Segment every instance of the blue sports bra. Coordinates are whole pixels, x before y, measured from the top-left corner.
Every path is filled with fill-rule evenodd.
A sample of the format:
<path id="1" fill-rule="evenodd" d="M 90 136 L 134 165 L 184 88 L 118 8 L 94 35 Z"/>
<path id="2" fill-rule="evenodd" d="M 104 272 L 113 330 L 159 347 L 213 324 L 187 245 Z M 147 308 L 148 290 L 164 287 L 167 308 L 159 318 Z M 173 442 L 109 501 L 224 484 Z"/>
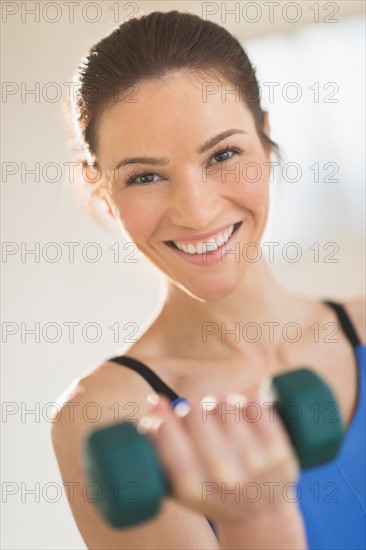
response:
<path id="1" fill-rule="evenodd" d="M 362 344 L 343 306 L 332 301 L 324 300 L 324 302 L 334 309 L 343 330 L 352 345 L 357 362 L 358 372 L 358 399 L 355 413 L 344 437 L 341 449 L 334 460 L 322 466 L 301 472 L 296 483 L 296 498 L 303 517 L 309 550 L 366 550 L 366 505 L 365 501 L 366 455 L 366 345 Z M 110 358 L 109 360 L 131 368 L 144 377 L 157 393 L 162 393 L 168 396 L 174 407 L 182 398 L 164 383 L 151 369 L 141 362 L 126 355 Z M 216 536 L 215 525 L 208 517 L 207 519 Z"/>

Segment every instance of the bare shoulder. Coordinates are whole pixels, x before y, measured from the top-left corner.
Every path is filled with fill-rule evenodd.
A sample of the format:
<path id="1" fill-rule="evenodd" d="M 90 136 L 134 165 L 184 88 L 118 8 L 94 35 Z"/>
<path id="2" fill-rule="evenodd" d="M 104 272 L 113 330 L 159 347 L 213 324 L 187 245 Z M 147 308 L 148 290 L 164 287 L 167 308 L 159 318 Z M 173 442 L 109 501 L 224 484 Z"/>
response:
<path id="1" fill-rule="evenodd" d="M 126 367 L 107 361 L 74 381 L 57 399 L 58 411 L 54 416 L 51 431 L 52 444 L 73 517 L 88 549 L 96 549 L 100 550 L 128 548 L 132 550 L 160 548 L 219 549 L 217 540 L 204 516 L 188 509 L 173 499 L 164 499 L 161 511 L 158 516 L 143 524 L 122 530 L 111 527 L 103 520 L 94 504 L 85 499 L 85 491 L 88 481 L 85 477 L 82 458 L 82 445 L 89 432 L 100 427 L 125 420 L 137 421 L 151 410 L 146 398 L 153 390 L 150 385 L 137 373 Z"/>
<path id="2" fill-rule="evenodd" d="M 356 332 L 362 343 L 362 344 L 366 344 L 366 298 L 358 298 L 348 301 L 344 301 L 343 304 L 350 318 L 354 325 Z"/>
<path id="3" fill-rule="evenodd" d="M 101 426 L 130 418 L 134 421 L 138 421 L 143 415 L 148 413 L 149 408 L 146 398 L 151 389 L 145 380 L 135 372 L 111 362 L 107 361 L 87 372 L 82 376 L 73 380 L 71 384 L 56 398 L 57 411 L 51 424 L 51 430 L 52 440 L 56 442 L 63 439 L 66 432 L 74 437 L 85 437 L 88 431 Z"/>

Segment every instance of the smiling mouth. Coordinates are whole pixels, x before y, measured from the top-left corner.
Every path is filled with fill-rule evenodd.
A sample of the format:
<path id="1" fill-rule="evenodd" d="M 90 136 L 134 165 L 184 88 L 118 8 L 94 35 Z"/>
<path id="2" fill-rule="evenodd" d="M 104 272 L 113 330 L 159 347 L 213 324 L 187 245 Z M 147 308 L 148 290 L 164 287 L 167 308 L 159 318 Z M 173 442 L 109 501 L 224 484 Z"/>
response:
<path id="1" fill-rule="evenodd" d="M 233 225 L 234 228 L 231 235 L 230 234 L 230 238 L 234 235 L 242 223 L 242 221 L 240 221 Z M 166 245 L 178 250 L 180 250 L 175 244 L 173 241 L 165 241 L 165 243 Z M 209 241 L 209 239 L 206 240 Z"/>

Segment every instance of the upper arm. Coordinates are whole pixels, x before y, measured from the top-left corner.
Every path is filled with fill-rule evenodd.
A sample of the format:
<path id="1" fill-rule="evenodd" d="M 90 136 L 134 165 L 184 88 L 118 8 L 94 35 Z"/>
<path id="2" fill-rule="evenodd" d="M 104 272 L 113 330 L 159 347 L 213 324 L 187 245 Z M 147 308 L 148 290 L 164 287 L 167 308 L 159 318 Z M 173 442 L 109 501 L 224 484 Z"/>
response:
<path id="1" fill-rule="evenodd" d="M 122 421 L 125 416 L 131 414 L 131 404 L 134 412 L 133 417 L 139 419 L 150 410 L 145 397 L 151 392 L 151 388 L 144 379 L 132 371 L 119 367 L 118 385 L 113 367 L 109 369 L 101 369 L 81 380 L 62 396 L 62 409 L 54 420 L 51 433 L 53 446 L 69 503 L 75 521 L 88 549 L 109 550 L 131 550 L 177 548 L 218 550 L 219 544 L 206 519 L 203 515 L 189 509 L 171 498 L 164 498 L 160 513 L 149 521 L 127 529 L 116 529 L 106 523 L 93 503 L 88 501 L 86 490 L 88 481 L 85 477 L 82 462 L 82 444 L 89 431 L 116 422 L 116 411 L 121 411 L 117 421 Z M 90 422 L 96 410 L 100 410 L 98 422 Z"/>
<path id="2" fill-rule="evenodd" d="M 362 344 L 366 345 L 366 300 L 363 298 L 350 301 L 344 303 L 344 305 L 354 326 L 356 332 Z"/>

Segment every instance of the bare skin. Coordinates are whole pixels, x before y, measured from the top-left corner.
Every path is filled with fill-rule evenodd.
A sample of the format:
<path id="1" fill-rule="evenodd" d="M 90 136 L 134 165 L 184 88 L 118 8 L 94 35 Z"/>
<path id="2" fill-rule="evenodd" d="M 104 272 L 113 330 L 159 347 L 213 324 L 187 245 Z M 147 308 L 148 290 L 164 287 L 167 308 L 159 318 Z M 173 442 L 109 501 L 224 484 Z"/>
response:
<path id="1" fill-rule="evenodd" d="M 115 104 L 102 117 L 99 125 L 97 158 L 105 174 L 111 174 L 103 196 L 111 215 L 120 220 L 124 231 L 137 245 L 143 254 L 168 276 L 168 297 L 160 313 L 151 325 L 129 349 L 127 354 L 147 361 L 179 395 L 201 399 L 207 390 L 227 392 L 250 387 L 254 392 L 265 376 L 302 366 L 310 366 L 324 376 L 335 391 L 347 425 L 351 420 L 357 399 L 357 372 L 353 352 L 341 331 L 333 311 L 318 300 L 313 300 L 289 292 L 278 283 L 264 257 L 258 262 L 236 261 L 234 254 L 212 267 L 191 265 L 179 258 L 163 241 L 207 232 L 240 220 L 245 220 L 239 230 L 239 248 L 241 255 L 247 242 L 259 243 L 266 225 L 269 205 L 268 167 L 270 152 L 260 141 L 250 113 L 243 102 L 237 103 L 232 95 L 227 95 L 224 102 L 220 93 L 210 96 L 203 103 L 201 82 L 190 76 L 177 73 L 163 81 L 141 84 L 137 104 Z M 243 128 L 248 134 L 236 134 L 218 143 L 224 147 L 235 144 L 245 152 L 226 161 L 228 170 L 226 178 L 218 171 L 203 183 L 202 162 L 212 161 L 211 152 L 198 156 L 191 144 L 198 145 L 227 128 Z M 117 173 L 107 170 L 121 158 L 141 155 L 169 157 L 169 166 L 129 166 Z M 231 331 L 238 321 L 241 328 L 248 323 L 257 323 L 263 332 L 259 341 L 253 344 L 242 338 L 237 342 L 232 334 L 225 337 L 225 330 Z M 230 176 L 229 170 L 239 163 L 241 175 L 247 162 L 261 167 L 263 177 L 255 183 Z M 127 187 L 123 180 L 141 171 L 156 175 L 152 184 Z M 282 334 L 283 327 L 291 321 L 301 326 L 301 336 L 297 342 L 287 342 Z M 364 339 L 364 300 L 356 301 L 353 307 Z M 204 322 L 221 328 L 204 342 L 202 334 Z M 271 341 L 267 322 L 278 322 Z M 315 342 L 313 323 L 319 323 L 319 342 Z M 266 115 L 265 132 L 270 135 L 269 121 Z M 337 329 L 333 335 L 332 327 L 324 328 L 327 322 Z M 353 365 L 353 369 L 344 369 L 344 364 Z"/>
<path id="2" fill-rule="evenodd" d="M 165 347 L 162 340 L 159 354 L 159 340 L 154 328 L 146 332 L 136 344 L 121 352 L 148 364 L 162 379 L 169 386 L 179 395 L 191 400 L 200 400 L 208 393 L 216 395 L 223 395 L 239 391 L 252 395 L 256 394 L 265 378 L 298 368 L 308 366 L 322 376 L 335 394 L 346 428 L 351 423 L 358 401 L 358 381 L 356 360 L 352 348 L 340 328 L 333 338 L 339 341 L 334 343 L 314 342 L 313 332 L 309 334 L 308 343 L 289 344 L 287 349 L 288 355 L 283 354 L 271 360 L 258 357 L 251 357 L 244 353 L 231 354 L 226 357 L 214 356 L 210 357 L 177 357 L 171 350 L 171 341 Z M 302 331 L 305 335 L 305 328 L 317 322 L 321 326 L 332 323 L 331 327 L 338 326 L 338 320 L 329 307 L 316 301 L 306 300 L 306 305 L 309 309 L 308 323 Z M 361 338 L 365 324 L 362 313 L 363 301 L 343 302 Z M 298 317 L 289 316 L 287 322 L 299 322 Z M 365 335 L 361 340 L 365 344 Z M 160 335 L 164 338 L 164 330 Z"/>
<path id="3" fill-rule="evenodd" d="M 168 297 L 157 317 L 139 336 L 139 342 L 120 352 L 145 362 L 178 394 L 197 404 L 206 394 L 214 394 L 220 399 L 233 392 L 254 396 L 263 380 L 269 376 L 304 366 L 311 367 L 320 374 L 333 389 L 347 426 L 351 422 L 357 403 L 357 372 L 354 354 L 348 341 L 340 330 L 333 334 L 333 342 L 325 341 L 330 331 L 323 328 L 326 323 L 338 324 L 333 311 L 318 301 L 290 293 L 277 282 L 264 258 L 257 262 L 239 261 L 232 255 L 214 265 L 193 265 L 176 254 L 164 241 L 191 238 L 242 221 L 237 236 L 239 250 L 244 251 L 246 243 L 259 243 L 267 222 L 269 203 L 269 172 L 270 150 L 261 143 L 250 112 L 243 102 L 237 103 L 231 94 L 223 100 L 221 94 L 210 96 L 203 102 L 200 81 L 186 74 L 176 73 L 161 81 L 140 84 L 136 103 L 114 103 L 102 115 L 97 130 L 97 158 L 105 178 L 100 194 L 112 216 L 120 221 L 127 238 L 135 243 L 146 258 L 167 276 L 169 285 Z M 243 529 L 237 519 L 238 507 L 229 518 L 227 508 L 218 507 L 214 513 L 220 528 L 220 548 L 306 548 L 300 514 L 292 509 L 290 514 L 280 506 L 278 516 L 272 516 L 273 526 L 264 510 Z M 86 375 L 66 399 L 77 398 L 90 392 L 93 398 L 110 394 L 125 385 L 135 374 L 109 361 Z M 180 509 L 181 533 L 166 515 L 165 528 L 172 527 L 167 540 L 180 541 L 187 548 L 218 548 L 212 533 L 195 530 L 197 517 L 186 518 Z M 75 503 L 73 511 L 90 547 L 122 548 L 122 543 L 95 522 L 85 521 L 94 512 L 85 509 L 86 504 Z M 190 452 L 200 444 L 198 420 L 176 419 L 168 407 L 159 411 L 173 427 L 171 437 L 183 426 Z M 144 527 L 140 529 L 136 539 L 120 539 L 130 548 L 171 547 L 157 523 L 157 531 L 146 531 L 146 539 L 142 539 Z M 229 334 L 224 338 L 223 327 L 231 331 L 239 321 L 240 329 L 248 323 L 256 323 L 262 328 L 262 337 L 254 344 Z M 62 445 L 68 429 L 66 425 L 53 438 L 65 479 L 76 475 Z M 365 342 L 364 301 L 356 300 L 345 305 L 360 337 Z M 117 171 L 111 169 L 124 157 L 142 156 L 167 157 L 170 163 L 163 165 L 135 163 Z M 151 410 L 143 401 L 153 390 L 136 375 L 136 386 L 132 396 L 140 406 L 139 419 Z M 283 479 L 295 479 L 296 468 L 290 447 L 284 443 L 286 459 L 280 467 Z M 222 131 L 233 128 L 246 131 L 227 137 L 203 153 L 197 153 L 197 148 Z M 295 343 L 283 339 L 282 327 L 291 322 L 301 326 L 301 338 Z M 126 179 L 137 176 L 137 171 L 155 175 L 151 184 L 126 186 Z M 248 162 L 261 168 L 261 177 L 254 183 L 241 174 Z M 194 496 L 185 494 L 179 501 L 197 512 L 205 513 Z M 219 327 L 218 331 L 204 339 L 201 332 L 206 323 Z M 155 432 L 156 442 L 162 453 L 167 429 Z M 214 153 L 219 146 L 227 150 L 234 146 L 241 150 L 240 154 Z M 267 322 L 279 323 L 273 338 L 269 338 Z M 179 468 L 173 460 L 170 474 L 179 481 Z M 309 328 L 319 322 L 319 342 L 314 342 L 314 331 Z M 258 438 L 270 448 L 271 434 L 262 435 Z M 231 172 L 236 164 L 241 168 L 239 181 Z M 213 163 L 204 178 L 203 167 L 207 162 Z M 270 135 L 267 115 L 264 130 Z M 227 444 L 228 453 L 236 447 Z M 294 531 L 288 529 L 289 522 L 295 526 Z M 228 171 L 224 180 L 224 164 Z"/>

